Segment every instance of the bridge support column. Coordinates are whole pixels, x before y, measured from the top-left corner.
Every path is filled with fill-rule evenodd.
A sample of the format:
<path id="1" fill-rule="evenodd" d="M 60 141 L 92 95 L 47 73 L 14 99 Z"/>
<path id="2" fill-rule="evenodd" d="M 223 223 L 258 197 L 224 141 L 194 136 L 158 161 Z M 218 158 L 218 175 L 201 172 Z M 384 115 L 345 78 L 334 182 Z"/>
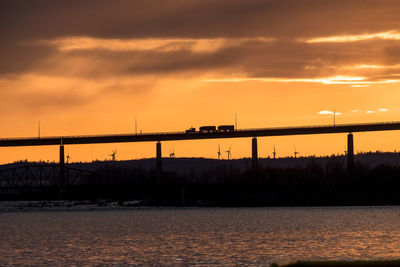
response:
<path id="1" fill-rule="evenodd" d="M 255 171 L 256 171 L 258 163 L 258 154 L 257 139 L 255 136 L 252 140 L 252 170 Z"/>
<path id="2" fill-rule="evenodd" d="M 352 172 L 354 169 L 354 149 L 353 134 L 351 133 L 348 134 L 347 147 L 347 166 L 348 172 Z"/>
<path id="3" fill-rule="evenodd" d="M 60 156 L 59 164 L 60 176 L 60 182 L 59 180 L 60 186 L 60 198 L 64 198 L 63 197 L 65 190 L 65 169 L 64 152 L 64 147 L 61 143 L 59 152 Z"/>
<path id="4" fill-rule="evenodd" d="M 161 144 L 159 140 L 156 144 L 156 179 L 157 184 L 161 184 L 162 174 L 162 157 Z"/>

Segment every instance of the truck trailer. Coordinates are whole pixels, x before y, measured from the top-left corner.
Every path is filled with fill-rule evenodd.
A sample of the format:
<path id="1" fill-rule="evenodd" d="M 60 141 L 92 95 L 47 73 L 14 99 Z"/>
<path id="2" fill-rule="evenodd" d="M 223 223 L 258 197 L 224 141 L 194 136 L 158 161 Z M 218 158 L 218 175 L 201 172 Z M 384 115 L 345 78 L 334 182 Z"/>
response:
<path id="1" fill-rule="evenodd" d="M 199 128 L 199 132 L 215 132 L 217 131 L 216 126 L 202 126 Z"/>
<path id="2" fill-rule="evenodd" d="M 227 132 L 234 131 L 234 125 L 222 125 L 218 126 L 218 132 Z"/>

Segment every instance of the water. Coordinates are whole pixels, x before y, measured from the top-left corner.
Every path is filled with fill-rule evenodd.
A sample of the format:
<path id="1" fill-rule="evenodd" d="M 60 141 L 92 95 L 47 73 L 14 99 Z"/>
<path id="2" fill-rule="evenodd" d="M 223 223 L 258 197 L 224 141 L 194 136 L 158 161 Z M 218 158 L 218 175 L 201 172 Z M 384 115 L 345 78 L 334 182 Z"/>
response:
<path id="1" fill-rule="evenodd" d="M 400 258 L 400 207 L 334 207 L 330 208 L 147 208 L 131 210 L 58 212 L 26 212 L 0 213 L 0 265 L 63 265 L 68 266 L 81 265 L 205 265 L 245 265 L 268 266 L 273 262 L 283 263 L 294 260 L 318 260 L 393 259 Z"/>

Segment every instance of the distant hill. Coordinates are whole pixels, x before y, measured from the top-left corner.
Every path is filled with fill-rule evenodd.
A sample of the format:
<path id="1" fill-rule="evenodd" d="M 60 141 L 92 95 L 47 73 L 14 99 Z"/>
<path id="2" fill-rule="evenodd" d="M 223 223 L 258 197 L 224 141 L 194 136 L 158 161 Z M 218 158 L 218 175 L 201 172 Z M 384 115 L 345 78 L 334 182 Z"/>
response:
<path id="1" fill-rule="evenodd" d="M 280 158 L 276 159 L 266 158 L 259 159 L 259 167 L 255 170 L 251 169 L 251 159 L 222 160 L 201 158 L 162 158 L 163 173 L 155 171 L 155 159 L 145 159 L 121 161 L 96 161 L 88 163 L 73 163 L 68 165 L 67 186 L 64 185 L 57 163 L 31 162 L 24 161 L 0 166 L 0 176 L 3 187 L 0 186 L 0 200 L 41 200 L 67 199 L 84 200 L 106 199 L 116 201 L 136 201 L 142 205 L 169 206 L 283 206 L 348 205 L 400 205 L 400 153 L 372 152 L 355 155 L 355 168 L 349 172 L 346 166 L 346 157 L 342 155 L 319 157 Z M 41 164 L 51 164 L 54 166 L 45 166 Z M 16 171 L 15 167 L 21 167 Z"/>
<path id="2" fill-rule="evenodd" d="M 222 160 L 203 158 L 162 158 L 163 171 L 170 172 L 181 173 L 194 171 L 198 172 L 215 169 L 222 166 L 232 165 L 237 169 L 244 170 L 251 167 L 251 159 L 247 158 L 228 160 Z M 333 161 L 344 164 L 346 164 L 346 157 L 343 155 L 333 155 L 329 156 L 319 157 L 312 156 L 295 158 L 291 157 L 279 158 L 275 159 L 269 158 L 259 158 L 259 167 L 276 168 L 283 168 L 304 167 L 312 163 L 316 163 L 323 165 Z M 102 167 L 125 167 L 136 168 L 146 170 L 151 170 L 155 168 L 155 158 L 141 159 L 118 161 L 99 161 L 76 163 L 69 164 L 69 166 L 93 171 Z M 372 168 L 382 164 L 394 166 L 400 166 L 400 153 L 386 152 L 368 152 L 355 155 L 355 161 L 362 165 L 366 165 Z M 8 164 L 0 165 L 0 170 L 20 166 L 24 166 L 27 164 L 36 164 L 40 162 L 21 161 Z"/>

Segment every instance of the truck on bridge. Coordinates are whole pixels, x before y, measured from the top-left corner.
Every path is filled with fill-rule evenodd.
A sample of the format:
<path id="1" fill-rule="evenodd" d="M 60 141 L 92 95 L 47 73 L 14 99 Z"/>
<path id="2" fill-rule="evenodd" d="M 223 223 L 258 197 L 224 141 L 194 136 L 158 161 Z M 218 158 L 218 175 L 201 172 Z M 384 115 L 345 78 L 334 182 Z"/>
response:
<path id="1" fill-rule="evenodd" d="M 193 127 L 190 128 L 185 131 L 186 135 L 187 134 L 195 133 L 196 131 L 197 130 Z"/>
<path id="2" fill-rule="evenodd" d="M 203 126 L 199 127 L 199 131 L 197 132 L 201 133 L 220 132 L 230 132 L 235 130 L 234 127 L 234 125 L 221 125 L 217 127 L 215 126 Z M 196 133 L 196 129 L 192 127 L 185 131 L 186 134 L 189 134 Z"/>
<path id="3" fill-rule="evenodd" d="M 222 125 L 218 126 L 218 132 L 227 132 L 234 131 L 234 125 Z"/>
<path id="4" fill-rule="evenodd" d="M 217 130 L 216 126 L 203 126 L 199 127 L 199 132 L 216 132 Z"/>

